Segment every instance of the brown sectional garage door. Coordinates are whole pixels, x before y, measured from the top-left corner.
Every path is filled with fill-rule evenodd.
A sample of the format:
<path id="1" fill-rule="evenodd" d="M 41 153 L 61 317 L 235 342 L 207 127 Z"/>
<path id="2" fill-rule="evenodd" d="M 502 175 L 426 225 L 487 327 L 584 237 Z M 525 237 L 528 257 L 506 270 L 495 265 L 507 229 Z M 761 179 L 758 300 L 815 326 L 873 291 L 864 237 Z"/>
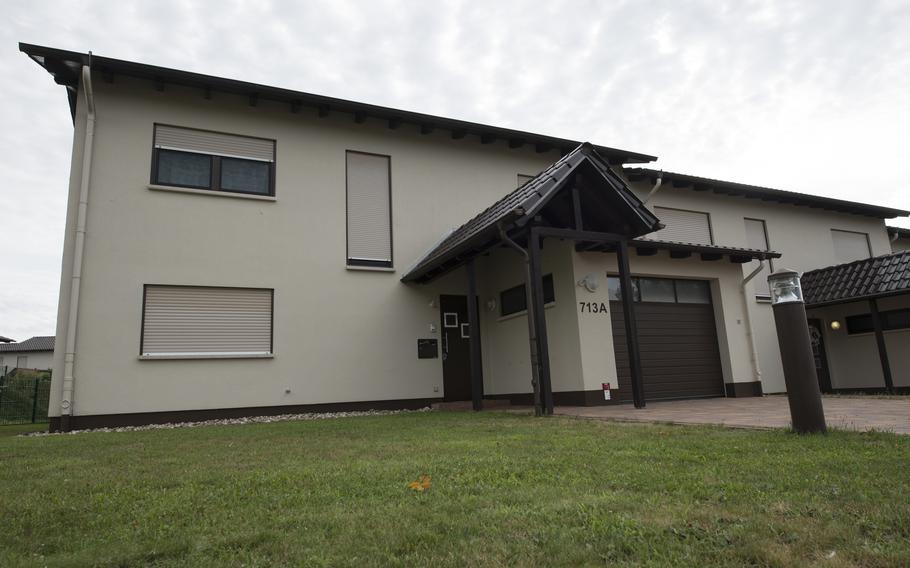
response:
<path id="1" fill-rule="evenodd" d="M 713 308 L 710 303 L 668 303 L 636 302 L 635 307 L 646 400 L 724 396 L 724 387 Z M 611 302 L 611 316 L 621 400 L 631 400 L 631 378 L 622 307 L 620 302 Z"/>

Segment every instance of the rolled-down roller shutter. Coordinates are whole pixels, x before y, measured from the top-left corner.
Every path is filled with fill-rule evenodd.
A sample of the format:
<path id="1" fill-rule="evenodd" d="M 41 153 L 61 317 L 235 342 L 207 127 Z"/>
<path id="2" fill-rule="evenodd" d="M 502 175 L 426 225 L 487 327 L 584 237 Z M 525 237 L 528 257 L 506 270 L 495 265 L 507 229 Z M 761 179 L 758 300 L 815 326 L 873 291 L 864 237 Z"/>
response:
<path id="1" fill-rule="evenodd" d="M 835 257 L 837 261 L 843 263 L 870 258 L 871 253 L 868 235 L 864 233 L 847 231 L 832 229 L 831 232 L 834 245 Z"/>
<path id="2" fill-rule="evenodd" d="M 702 212 L 683 210 L 660 207 L 654 207 L 654 213 L 666 227 L 666 228 L 651 234 L 647 237 L 652 239 L 696 244 L 711 245 L 713 241 L 710 227 L 709 214 Z"/>
<path id="3" fill-rule="evenodd" d="M 274 292 L 270 289 L 168 286 L 148 285 L 145 289 L 145 302 L 141 353 L 146 355 L 232 354 L 245 355 L 268 354 L 272 352 L 272 300 Z"/>
<path id="4" fill-rule="evenodd" d="M 178 150 L 205 154 L 273 162 L 275 158 L 275 144 L 274 140 L 250 137 L 163 125 L 155 125 L 155 148 Z"/>
<path id="5" fill-rule="evenodd" d="M 390 177 L 390 160 L 388 156 L 383 156 L 353 152 L 347 152 L 347 243 L 349 263 L 376 263 L 390 266 L 392 261 Z"/>

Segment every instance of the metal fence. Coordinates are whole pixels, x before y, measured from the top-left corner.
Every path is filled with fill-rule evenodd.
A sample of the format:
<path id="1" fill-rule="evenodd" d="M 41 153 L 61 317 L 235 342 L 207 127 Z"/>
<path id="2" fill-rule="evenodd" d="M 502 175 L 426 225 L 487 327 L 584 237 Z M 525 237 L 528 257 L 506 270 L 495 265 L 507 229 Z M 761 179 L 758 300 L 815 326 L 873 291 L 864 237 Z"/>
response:
<path id="1" fill-rule="evenodd" d="M 48 421 L 48 412 L 51 372 L 38 370 L 24 369 L 14 369 L 7 372 L 5 368 L 0 368 L 0 425 L 44 422 Z"/>

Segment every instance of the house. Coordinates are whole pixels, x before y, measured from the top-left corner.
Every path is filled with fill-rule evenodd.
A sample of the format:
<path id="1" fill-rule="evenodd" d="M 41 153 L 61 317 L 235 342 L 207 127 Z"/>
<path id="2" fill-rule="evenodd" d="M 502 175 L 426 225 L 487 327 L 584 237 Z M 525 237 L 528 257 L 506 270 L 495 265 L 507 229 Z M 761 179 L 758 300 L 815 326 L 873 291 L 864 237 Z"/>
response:
<path id="1" fill-rule="evenodd" d="M 883 387 L 889 391 L 910 390 L 910 318 L 910 249 L 806 272 L 801 279 L 819 383 L 823 392 L 877 389 Z"/>
<path id="2" fill-rule="evenodd" d="M 0 374 L 17 369 L 34 369 L 45 370 L 52 369 L 55 338 L 51 336 L 35 336 L 21 342 L 6 342 L 0 343 Z"/>
<path id="3" fill-rule="evenodd" d="M 803 271 L 888 254 L 892 246 L 883 220 L 907 215 L 908 211 L 668 172 L 648 167 L 657 158 L 643 153 L 23 43 L 19 47 L 66 89 L 75 127 L 50 413 L 53 429 L 318 410 L 419 407 L 435 401 L 532 400 L 532 376 L 544 406 L 716 396 L 753 396 L 785 390 L 765 275 L 781 265 Z M 836 388 L 852 388 L 855 376 L 831 375 Z"/>

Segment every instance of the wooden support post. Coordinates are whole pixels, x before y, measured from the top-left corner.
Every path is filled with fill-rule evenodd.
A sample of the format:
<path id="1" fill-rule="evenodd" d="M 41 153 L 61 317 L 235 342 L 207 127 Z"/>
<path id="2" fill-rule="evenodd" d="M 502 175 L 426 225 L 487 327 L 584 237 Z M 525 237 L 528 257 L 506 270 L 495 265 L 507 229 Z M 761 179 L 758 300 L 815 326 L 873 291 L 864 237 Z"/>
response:
<path id="1" fill-rule="evenodd" d="M 637 324 L 635 318 L 634 300 L 627 247 L 625 240 L 617 243 L 616 252 L 619 271 L 625 329 L 631 376 L 633 400 L 635 408 L 645 408 L 645 403 L 639 346 L 637 332 Z"/>
<path id="2" fill-rule="evenodd" d="M 550 373 L 546 319 L 544 311 L 544 300 L 541 255 L 541 238 L 536 229 L 532 228 L 529 234 L 528 248 L 530 269 L 530 278 L 528 282 L 533 308 L 529 305 L 528 314 L 534 320 L 538 349 L 539 375 L 542 408 L 544 415 L 553 415 L 553 397 Z"/>
<path id="3" fill-rule="evenodd" d="M 573 211 L 575 229 L 578 231 L 583 231 L 583 222 L 581 205 L 579 189 L 577 187 L 573 187 L 572 191 Z"/>
<path id="4" fill-rule="evenodd" d="M 482 358 L 480 340 L 480 324 L 479 319 L 475 261 L 473 257 L 466 265 L 468 280 L 468 292 L 467 296 L 468 308 L 470 365 L 471 379 L 472 406 L 475 411 L 482 411 L 483 389 Z"/>
<path id="5" fill-rule="evenodd" d="M 884 379 L 885 387 L 888 392 L 893 392 L 893 380 L 883 331 L 883 327 L 881 317 L 876 299 L 871 299 L 868 301 L 870 309 L 878 351 Z"/>

